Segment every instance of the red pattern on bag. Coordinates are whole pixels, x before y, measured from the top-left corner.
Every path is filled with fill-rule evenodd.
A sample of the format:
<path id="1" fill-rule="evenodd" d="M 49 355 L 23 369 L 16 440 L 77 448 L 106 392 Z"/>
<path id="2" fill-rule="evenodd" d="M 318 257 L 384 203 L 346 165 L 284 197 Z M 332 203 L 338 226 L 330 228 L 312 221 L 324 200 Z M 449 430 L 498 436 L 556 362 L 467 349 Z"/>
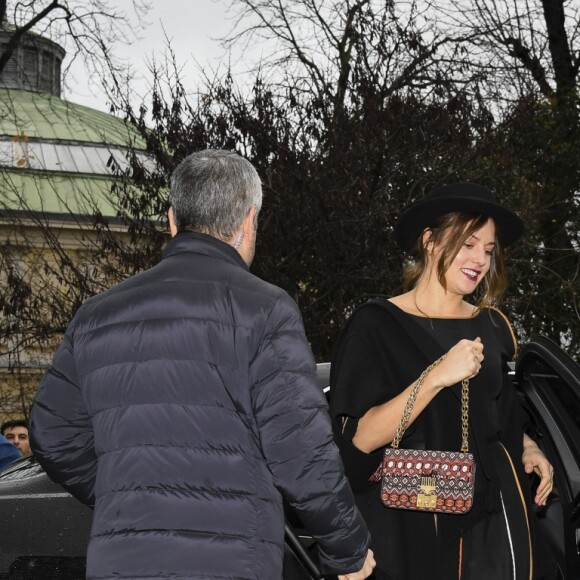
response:
<path id="1" fill-rule="evenodd" d="M 473 500 L 475 469 L 475 464 L 472 454 L 459 452 L 404 449 L 389 449 L 385 450 L 383 461 L 370 481 L 382 481 L 381 490 L 381 499 L 387 507 L 454 514 L 465 514 L 471 509 Z M 434 484 L 433 489 L 425 487 L 425 482 Z M 419 495 L 422 500 L 422 506 L 417 506 Z M 426 497 L 429 501 L 429 506 L 424 505 Z"/>

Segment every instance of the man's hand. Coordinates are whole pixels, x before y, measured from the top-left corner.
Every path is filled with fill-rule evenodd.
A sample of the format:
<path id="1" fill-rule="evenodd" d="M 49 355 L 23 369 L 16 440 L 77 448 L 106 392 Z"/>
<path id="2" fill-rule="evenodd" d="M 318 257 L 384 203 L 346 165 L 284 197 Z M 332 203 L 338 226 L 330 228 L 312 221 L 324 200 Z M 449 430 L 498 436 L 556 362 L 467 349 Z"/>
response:
<path id="1" fill-rule="evenodd" d="M 534 440 L 530 438 L 527 434 L 524 434 L 524 450 L 522 460 L 526 473 L 530 474 L 534 471 L 541 479 L 537 489 L 534 501 L 538 506 L 542 506 L 546 505 L 546 501 L 553 488 L 553 468 L 544 454 L 537 445 Z"/>
<path id="2" fill-rule="evenodd" d="M 338 580 L 364 580 L 370 576 L 376 564 L 374 558 L 373 552 L 369 548 L 365 562 L 361 570 L 357 572 L 350 573 L 345 575 L 338 575 Z"/>

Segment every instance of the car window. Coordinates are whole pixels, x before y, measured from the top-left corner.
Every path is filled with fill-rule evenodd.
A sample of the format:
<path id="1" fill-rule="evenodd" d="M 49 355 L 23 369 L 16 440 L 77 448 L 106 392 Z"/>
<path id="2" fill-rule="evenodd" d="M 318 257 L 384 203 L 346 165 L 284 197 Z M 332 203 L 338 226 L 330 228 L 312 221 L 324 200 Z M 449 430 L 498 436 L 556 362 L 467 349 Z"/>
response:
<path id="1" fill-rule="evenodd" d="M 39 465 L 37 461 L 26 458 L 25 460 L 19 459 L 13 464 L 7 466 L 5 470 L 0 473 L 0 482 L 19 480 L 38 475 L 43 473 L 42 467 Z"/>
<path id="2" fill-rule="evenodd" d="M 580 400 L 577 396 L 560 377 L 553 377 L 550 381 L 552 388 L 552 394 L 561 404 L 567 411 L 574 424 L 580 429 Z"/>

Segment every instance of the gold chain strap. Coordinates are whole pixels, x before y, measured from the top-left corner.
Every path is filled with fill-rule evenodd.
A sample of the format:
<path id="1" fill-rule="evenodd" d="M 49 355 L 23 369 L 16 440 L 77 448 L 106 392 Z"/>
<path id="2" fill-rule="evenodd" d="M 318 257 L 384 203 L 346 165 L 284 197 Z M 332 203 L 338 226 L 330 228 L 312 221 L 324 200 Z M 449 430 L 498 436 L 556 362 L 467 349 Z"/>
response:
<path id="1" fill-rule="evenodd" d="M 465 453 L 469 453 L 468 438 L 468 426 L 469 404 L 469 379 L 462 379 L 462 394 L 461 409 L 462 431 L 462 441 L 461 452 Z"/>
<path id="2" fill-rule="evenodd" d="M 407 400 L 402 416 L 391 445 L 392 449 L 397 449 L 409 423 L 411 413 L 419 391 L 428 373 L 446 357 L 446 353 L 430 365 L 424 370 L 415 384 Z M 461 415 L 462 425 L 462 442 L 461 451 L 468 454 L 468 426 L 469 404 L 469 380 L 465 378 L 462 382 Z"/>

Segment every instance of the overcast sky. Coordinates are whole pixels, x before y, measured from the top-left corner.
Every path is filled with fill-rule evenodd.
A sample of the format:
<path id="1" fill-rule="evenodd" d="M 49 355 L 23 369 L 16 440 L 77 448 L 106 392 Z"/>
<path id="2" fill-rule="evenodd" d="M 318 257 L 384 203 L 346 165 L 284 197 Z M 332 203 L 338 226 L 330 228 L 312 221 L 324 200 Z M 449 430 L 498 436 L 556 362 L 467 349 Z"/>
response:
<path id="1" fill-rule="evenodd" d="M 226 56 L 224 50 L 216 39 L 226 34 L 232 27 L 231 16 L 228 16 L 226 2 L 211 0 L 168 0 L 158 1 L 153 0 L 146 20 L 151 24 L 140 33 L 141 39 L 129 46 L 119 45 L 115 50 L 116 55 L 129 59 L 135 70 L 140 72 L 142 81 L 135 83 L 135 89 L 141 95 L 146 91 L 147 63 L 154 56 L 161 58 L 166 45 L 165 35 L 170 39 L 178 61 L 182 65 L 189 85 L 193 89 L 197 84 L 199 76 L 197 63 L 208 70 L 219 68 L 221 60 Z M 106 96 L 88 85 L 80 58 L 75 64 L 64 95 L 66 99 L 107 112 Z M 232 65 L 235 71 L 245 70 L 244 60 L 234 53 Z M 118 0 L 118 6 L 129 5 L 129 0 Z"/>

